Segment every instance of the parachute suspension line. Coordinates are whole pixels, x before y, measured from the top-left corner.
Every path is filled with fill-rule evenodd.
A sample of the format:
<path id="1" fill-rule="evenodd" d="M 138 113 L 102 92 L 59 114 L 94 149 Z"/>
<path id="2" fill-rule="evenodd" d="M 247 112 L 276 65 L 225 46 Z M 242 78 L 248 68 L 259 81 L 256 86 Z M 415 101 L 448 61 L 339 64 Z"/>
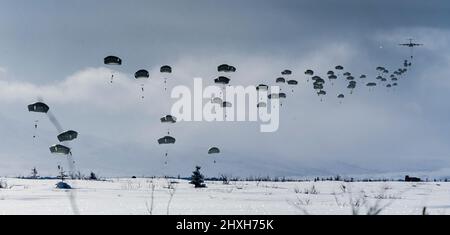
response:
<path id="1" fill-rule="evenodd" d="M 34 126 L 34 131 L 33 138 L 36 138 L 37 136 L 38 122 L 40 121 L 36 120 L 35 119 Z"/>
<path id="2" fill-rule="evenodd" d="M 167 91 L 167 78 L 164 78 L 164 91 Z"/>
<path id="3" fill-rule="evenodd" d="M 112 85 L 114 78 L 114 74 L 112 72 L 110 82 Z"/>
<path id="4" fill-rule="evenodd" d="M 145 98 L 144 93 L 144 84 L 141 84 L 141 90 L 142 94 L 141 98 L 144 99 Z"/>

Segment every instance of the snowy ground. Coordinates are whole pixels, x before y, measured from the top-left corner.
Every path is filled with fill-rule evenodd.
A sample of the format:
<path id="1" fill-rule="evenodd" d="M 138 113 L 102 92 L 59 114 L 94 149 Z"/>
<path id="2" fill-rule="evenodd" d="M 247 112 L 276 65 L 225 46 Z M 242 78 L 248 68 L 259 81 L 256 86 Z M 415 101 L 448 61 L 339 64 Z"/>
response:
<path id="1" fill-rule="evenodd" d="M 370 208 L 384 208 L 380 214 L 395 214 L 420 215 L 425 206 L 428 214 L 450 214 L 450 183 L 432 183 L 379 182 L 367 183 L 319 182 L 231 182 L 228 186 L 218 182 L 207 182 L 209 188 L 201 189 L 195 189 L 186 181 L 178 180 L 173 184 L 174 190 L 168 189 L 169 180 L 163 179 L 112 179 L 107 181 L 68 181 L 77 189 L 72 191 L 75 195 L 76 203 L 81 214 L 150 214 L 152 197 L 152 185 L 154 185 L 153 214 L 166 214 L 171 190 L 173 197 L 169 207 L 169 214 L 216 214 L 220 215 L 235 214 L 279 215 L 290 214 L 352 214 L 352 209 L 357 210 L 359 214 L 366 214 Z M 0 189 L 0 214 L 73 214 L 70 204 L 68 191 L 55 189 L 56 180 L 36 180 L 4 179 L 8 185 L 8 189 Z"/>

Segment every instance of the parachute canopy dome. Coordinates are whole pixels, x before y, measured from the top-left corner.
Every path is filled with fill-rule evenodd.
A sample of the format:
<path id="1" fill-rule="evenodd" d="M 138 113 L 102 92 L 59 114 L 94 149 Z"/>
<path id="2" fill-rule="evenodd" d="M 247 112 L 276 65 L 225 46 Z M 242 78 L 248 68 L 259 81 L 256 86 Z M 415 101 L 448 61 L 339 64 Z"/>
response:
<path id="1" fill-rule="evenodd" d="M 261 102 L 257 104 L 257 108 L 263 108 L 267 107 L 267 103 L 263 102 Z"/>
<path id="2" fill-rule="evenodd" d="M 107 65 L 120 65 L 122 64 L 122 60 L 119 57 L 115 56 L 108 56 L 104 58 L 104 64 Z"/>
<path id="3" fill-rule="evenodd" d="M 339 65 L 334 68 L 337 70 L 342 70 L 345 68 L 343 66 Z"/>
<path id="4" fill-rule="evenodd" d="M 287 81 L 282 77 L 276 79 L 276 83 L 284 83 Z"/>
<path id="5" fill-rule="evenodd" d="M 166 136 L 164 137 L 159 139 L 158 142 L 160 145 L 163 144 L 175 144 L 176 140 L 176 139 L 170 136 Z"/>
<path id="6" fill-rule="evenodd" d="M 28 108 L 29 112 L 33 112 L 46 113 L 49 111 L 49 106 L 42 102 L 38 102 L 33 104 L 28 105 Z"/>
<path id="7" fill-rule="evenodd" d="M 170 66 L 166 65 L 165 65 L 161 67 L 160 70 L 161 73 L 172 73 L 172 68 Z"/>
<path id="8" fill-rule="evenodd" d="M 216 97 L 212 99 L 212 103 L 218 104 L 222 104 L 223 102 L 223 101 L 220 97 Z"/>
<path id="9" fill-rule="evenodd" d="M 291 70 L 287 70 L 287 69 L 281 72 L 283 73 L 280 74 L 285 75 L 291 75 L 292 73 L 292 71 Z"/>
<path id="10" fill-rule="evenodd" d="M 176 117 L 175 117 L 171 115 L 167 115 L 165 116 L 160 119 L 162 123 L 176 123 L 176 119 L 177 121 Z"/>
<path id="11" fill-rule="evenodd" d="M 295 80 L 289 80 L 287 83 L 290 85 L 298 85 L 298 82 Z"/>
<path id="12" fill-rule="evenodd" d="M 76 131 L 70 130 L 65 132 L 64 132 L 58 135 L 57 137 L 60 142 L 71 141 L 77 138 L 78 137 L 78 133 Z"/>
<path id="13" fill-rule="evenodd" d="M 267 91 L 268 89 L 268 85 L 262 84 L 261 84 L 257 86 L 256 89 L 256 90 L 261 91 L 259 90 L 263 91 Z"/>
<path id="14" fill-rule="evenodd" d="M 345 98 L 344 94 L 340 94 L 339 93 L 338 98 L 343 99 L 341 98 Z"/>
<path id="15" fill-rule="evenodd" d="M 223 65 L 219 65 L 218 68 L 218 72 L 236 72 L 236 68 L 233 66 L 231 66 L 227 64 L 221 64 Z"/>
<path id="16" fill-rule="evenodd" d="M 208 150 L 208 154 L 219 154 L 220 153 L 220 149 L 216 147 L 213 147 Z"/>
<path id="17" fill-rule="evenodd" d="M 135 74 L 135 78 L 138 79 L 149 78 L 150 75 L 148 71 L 143 69 L 138 71 Z"/>
<path id="18" fill-rule="evenodd" d="M 217 84 L 221 84 L 225 85 L 229 84 L 230 80 L 229 78 L 222 76 L 219 77 L 213 81 Z"/>
<path id="19" fill-rule="evenodd" d="M 373 87 L 376 86 L 376 83 L 367 83 L 368 88 L 369 87 Z"/>
<path id="20" fill-rule="evenodd" d="M 54 145 L 49 148 L 51 153 L 56 154 L 68 155 L 71 154 L 71 149 L 65 146 L 57 144 L 58 145 Z"/>
<path id="21" fill-rule="evenodd" d="M 232 107 L 232 103 L 225 101 L 222 103 L 222 107 L 225 108 L 231 108 Z"/>
<path id="22" fill-rule="evenodd" d="M 314 75 L 314 71 L 312 70 L 306 70 L 305 73 L 305 75 L 310 75 L 310 76 Z"/>

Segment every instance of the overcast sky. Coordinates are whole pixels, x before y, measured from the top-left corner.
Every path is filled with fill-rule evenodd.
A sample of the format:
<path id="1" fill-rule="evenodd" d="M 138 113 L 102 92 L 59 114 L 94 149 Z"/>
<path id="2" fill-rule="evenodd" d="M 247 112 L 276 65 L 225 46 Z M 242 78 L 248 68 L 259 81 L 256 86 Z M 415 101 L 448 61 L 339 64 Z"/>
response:
<path id="1" fill-rule="evenodd" d="M 27 175 L 34 165 L 45 175 L 56 174 L 56 164 L 65 162 L 64 158 L 51 155 L 47 147 L 56 143 L 57 132 L 45 116 L 27 112 L 26 105 L 42 97 L 65 128 L 77 130 L 81 136 L 71 145 L 78 169 L 86 173 L 92 170 L 104 176 L 157 175 L 189 175 L 196 164 L 202 165 L 207 176 L 222 174 L 246 176 L 362 175 L 391 175 L 407 173 L 435 177 L 450 176 L 450 77 L 450 25 L 448 1 L 369 1 L 229 0 L 225 1 L 181 0 L 146 1 L 88 0 L 70 1 L 44 0 L 33 2 L 22 0 L 0 0 L 0 175 Z M 180 84 L 192 86 L 194 77 L 201 77 L 208 86 L 217 75 L 217 66 L 224 63 L 235 65 L 238 70 L 232 77 L 232 85 L 273 84 L 284 68 L 292 69 L 299 85 L 283 105 L 280 129 L 275 133 L 260 133 L 258 123 L 176 123 L 171 132 L 177 139 L 176 145 L 170 146 L 169 165 L 163 164 L 165 147 L 157 146 L 157 139 L 165 135 L 166 127 L 160 124 L 159 118 L 168 112 L 173 101 L 164 90 L 159 68 L 163 64 L 172 65 L 174 71 L 169 81 L 169 88 Z M 306 69 L 313 69 L 321 76 L 338 64 L 355 74 L 367 74 L 373 81 L 377 66 L 384 66 L 392 71 L 400 67 L 410 54 L 408 49 L 399 47 L 409 37 L 426 45 L 416 49 L 413 66 L 394 91 L 381 87 L 371 91 L 361 83 L 351 96 L 342 80 L 327 88 L 328 96 L 321 102 L 303 73 Z M 139 69 L 149 69 L 152 78 L 146 83 L 146 98 L 142 102 L 138 83 L 134 81 L 133 73 Z M 103 58 L 111 53 L 124 59 L 124 65 L 115 69 L 103 66 Z M 206 150 L 212 146 L 218 146 L 223 151 L 214 165 Z M 34 120 L 39 120 L 38 138 L 34 139 Z M 341 105 L 335 96 L 345 92 L 346 98 Z M 115 83 L 109 84 L 110 73 L 116 73 Z"/>

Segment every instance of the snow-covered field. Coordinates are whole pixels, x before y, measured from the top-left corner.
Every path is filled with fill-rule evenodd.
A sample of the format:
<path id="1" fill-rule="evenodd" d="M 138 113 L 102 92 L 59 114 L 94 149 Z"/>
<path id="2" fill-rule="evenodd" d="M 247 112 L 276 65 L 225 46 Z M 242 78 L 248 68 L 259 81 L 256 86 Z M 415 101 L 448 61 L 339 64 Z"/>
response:
<path id="1" fill-rule="evenodd" d="M 236 214 L 276 215 L 293 214 L 352 214 L 354 210 L 361 214 L 366 214 L 368 210 L 382 208 L 381 214 L 396 214 L 417 215 L 422 214 L 424 206 L 428 214 L 450 214 L 450 183 L 438 182 L 417 183 L 397 182 L 357 182 L 353 183 L 333 182 L 230 182 L 229 186 L 218 182 L 207 182 L 208 188 L 202 189 L 195 189 L 187 181 L 181 180 L 151 179 L 111 179 L 106 181 L 68 181 L 77 189 L 72 191 L 80 214 L 189 214 L 215 214 L 219 215 Z M 56 180 L 38 180 L 4 179 L 8 185 L 8 189 L 0 189 L 0 214 L 73 214 L 70 202 L 70 195 L 69 191 L 55 189 Z M 169 205 L 171 191 L 173 196 Z M 168 188 L 171 181 L 172 189 Z"/>

